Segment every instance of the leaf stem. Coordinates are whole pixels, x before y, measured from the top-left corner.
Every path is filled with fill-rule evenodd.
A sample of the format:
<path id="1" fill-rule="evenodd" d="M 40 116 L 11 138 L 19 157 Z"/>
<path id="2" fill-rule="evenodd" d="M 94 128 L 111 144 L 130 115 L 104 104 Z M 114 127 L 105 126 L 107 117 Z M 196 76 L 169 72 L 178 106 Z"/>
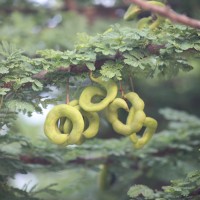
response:
<path id="1" fill-rule="evenodd" d="M 131 76 L 129 76 L 130 83 L 131 91 L 134 92 L 134 90 L 133 77 Z"/>
<path id="2" fill-rule="evenodd" d="M 69 82 L 69 77 L 68 75 L 66 82 L 66 104 L 69 104 L 70 100 L 70 95 Z M 70 68 L 69 67 L 68 72 L 70 72 Z"/>
<path id="3" fill-rule="evenodd" d="M 0 103 L 0 110 L 3 104 L 3 100 L 4 96 L 2 95 L 1 94 Z"/>
<path id="4" fill-rule="evenodd" d="M 120 89 L 119 88 L 122 98 L 124 98 L 124 91 L 122 85 L 122 81 L 119 81 Z"/>

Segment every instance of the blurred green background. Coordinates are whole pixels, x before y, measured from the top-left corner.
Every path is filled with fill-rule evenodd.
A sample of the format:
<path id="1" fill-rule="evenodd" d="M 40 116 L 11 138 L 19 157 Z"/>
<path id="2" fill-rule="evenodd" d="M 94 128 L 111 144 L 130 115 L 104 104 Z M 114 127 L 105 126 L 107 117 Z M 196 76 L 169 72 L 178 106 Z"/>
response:
<path id="1" fill-rule="evenodd" d="M 112 24 L 116 23 L 123 24 L 134 27 L 134 22 L 123 22 L 123 15 L 128 6 L 122 1 L 116 0 L 108 0 L 104 1 L 96 0 L 28 0 L 9 0 L 0 2 L 0 41 L 6 41 L 23 50 L 25 54 L 31 57 L 36 57 L 36 50 L 45 49 L 65 50 L 72 49 L 76 39 L 76 34 L 84 32 L 93 35 L 104 32 Z M 98 188 L 97 179 L 99 167 L 89 168 L 79 167 L 53 172 L 45 168 L 43 171 L 41 167 L 35 166 L 31 174 L 24 176 L 17 175 L 16 179 L 10 180 L 10 184 L 16 187 L 20 187 L 28 191 L 36 184 L 39 189 L 43 188 L 52 183 L 59 183 L 52 188 L 60 190 L 60 199 L 76 200 L 80 199 L 87 200 L 101 199 L 116 200 L 128 199 L 125 194 L 131 183 L 136 183 L 132 180 L 139 175 L 140 171 L 134 171 L 131 178 L 129 173 L 118 171 L 124 175 L 117 178 L 120 183 L 115 187 L 111 187 L 110 191 L 102 193 Z M 189 113 L 200 117 L 200 109 L 199 105 L 200 99 L 200 62 L 198 58 L 190 60 L 194 68 L 190 73 L 181 73 L 176 77 L 165 80 L 156 78 L 152 79 L 142 79 L 134 78 L 134 88 L 140 95 L 145 102 L 147 115 L 154 117 L 159 121 L 159 126 L 158 131 L 162 131 L 166 126 L 166 122 L 158 112 L 160 108 L 170 107 L 179 110 L 183 110 Z M 42 127 L 47 109 L 43 115 L 39 114 L 35 114 L 30 118 L 20 115 L 15 124 L 15 131 L 16 135 L 23 135 L 29 138 L 33 143 L 37 144 L 40 139 L 44 137 Z M 200 4 L 199 0 L 168 0 L 167 3 L 176 11 L 200 20 Z M 102 120 L 102 128 L 98 136 L 105 139 L 118 137 L 111 129 L 106 122 Z M 179 178 L 177 171 L 168 175 L 164 179 L 158 181 L 154 186 L 159 188 L 162 183 L 167 183 L 172 178 Z M 53 95 L 60 96 L 61 101 L 65 101 L 64 86 L 58 89 L 55 87 Z M 49 194 L 40 192 L 38 196 L 45 199 L 56 199 L 50 191 Z M 9 147 L 3 147 L 12 152 L 14 148 L 17 155 L 17 143 Z M 129 81 L 124 81 L 125 88 L 130 89 L 130 85 Z M 145 183 L 138 179 L 138 183 Z M 146 178 L 146 184 L 150 181 Z"/>

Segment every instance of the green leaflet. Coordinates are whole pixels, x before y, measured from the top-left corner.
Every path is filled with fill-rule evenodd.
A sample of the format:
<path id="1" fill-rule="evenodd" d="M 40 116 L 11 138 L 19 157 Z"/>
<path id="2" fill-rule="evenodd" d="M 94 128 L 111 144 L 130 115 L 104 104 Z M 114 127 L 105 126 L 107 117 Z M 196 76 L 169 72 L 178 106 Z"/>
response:
<path id="1" fill-rule="evenodd" d="M 12 100 L 5 102 L 6 105 L 10 110 L 15 111 L 24 111 L 31 112 L 35 111 L 35 109 L 33 105 L 33 104 L 26 102 L 25 102 L 18 100 Z"/>

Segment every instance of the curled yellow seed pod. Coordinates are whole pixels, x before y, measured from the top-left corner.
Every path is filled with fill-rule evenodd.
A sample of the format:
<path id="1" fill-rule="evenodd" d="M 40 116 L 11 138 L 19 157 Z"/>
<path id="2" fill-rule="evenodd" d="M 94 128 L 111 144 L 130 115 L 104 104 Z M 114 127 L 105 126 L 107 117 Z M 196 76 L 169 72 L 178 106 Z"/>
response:
<path id="1" fill-rule="evenodd" d="M 88 120 L 88 127 L 84 130 L 83 134 L 85 138 L 91 138 L 95 136 L 98 132 L 99 131 L 99 127 L 100 121 L 99 116 L 97 112 L 87 112 L 83 110 L 80 111 L 84 117 Z"/>
<path id="2" fill-rule="evenodd" d="M 114 99 L 112 103 L 108 106 L 108 109 L 107 107 L 105 111 L 106 113 L 106 117 L 108 121 L 112 124 L 115 120 L 118 120 L 118 109 L 121 109 L 119 108 L 126 110 L 128 113 L 129 109 L 129 108 L 125 100 L 121 98 L 118 98 Z"/>
<path id="3" fill-rule="evenodd" d="M 79 110 L 83 117 L 88 122 L 88 126 L 86 127 L 85 125 L 83 133 L 82 134 L 81 140 L 77 143 L 75 144 L 79 144 L 83 143 L 84 139 L 84 137 L 87 138 L 91 138 L 95 136 L 98 133 L 99 127 L 100 122 L 98 113 L 94 112 L 88 112 L 83 110 L 78 104 L 79 104 L 78 100 L 75 100 L 71 102 L 70 101 L 69 105 L 74 105 L 74 107 L 78 110 Z M 72 124 L 70 120 L 68 118 L 65 122 L 64 127 L 64 133 L 68 133 L 72 128 Z"/>
<path id="4" fill-rule="evenodd" d="M 142 11 L 142 10 L 139 6 L 132 4 L 131 4 L 128 9 L 124 15 L 124 20 L 128 20 L 127 21 L 135 19 Z M 166 5 L 162 3 L 157 1 L 148 1 L 149 4 L 153 5 L 162 6 L 162 7 Z"/>
<path id="5" fill-rule="evenodd" d="M 141 11 L 141 8 L 133 4 L 131 4 L 128 9 L 125 13 L 124 16 L 124 20 L 129 21 L 135 19 Z"/>
<path id="6" fill-rule="evenodd" d="M 135 112 L 135 108 L 132 106 L 129 111 L 129 113 L 127 117 L 126 124 L 130 124 L 134 119 Z"/>
<path id="7" fill-rule="evenodd" d="M 148 28 L 150 24 L 151 20 L 152 22 L 152 17 L 146 17 L 141 19 L 140 19 L 137 24 L 138 29 Z"/>
<path id="8" fill-rule="evenodd" d="M 80 112 L 75 108 L 69 105 L 65 104 L 61 104 L 54 107 L 47 115 L 44 125 L 44 132 L 45 134 L 53 143 L 58 144 L 74 144 L 80 140 L 84 127 L 84 123 L 83 118 Z M 62 134 L 58 128 L 57 126 L 57 122 L 61 117 L 65 117 L 69 119 L 72 123 L 73 127 L 70 133 L 68 134 Z"/>
<path id="9" fill-rule="evenodd" d="M 101 85 L 104 89 L 104 90 L 100 88 L 92 86 L 85 88 L 81 94 L 79 100 L 79 104 L 83 110 L 90 112 L 93 112 L 100 111 L 107 107 L 109 103 L 113 101 L 117 95 L 118 90 L 117 85 L 113 80 L 105 81 L 103 81 L 101 77 L 95 78 L 91 75 L 90 77 L 92 81 L 93 81 Z M 92 100 L 93 97 L 97 95 L 100 96 L 104 96 L 103 100 L 97 103 L 93 103 Z"/>
<path id="10" fill-rule="evenodd" d="M 143 100 L 139 97 L 137 93 L 133 92 L 128 92 L 130 93 L 125 94 L 125 98 L 130 102 L 133 108 L 134 109 L 129 109 L 132 111 L 128 114 L 131 115 L 129 119 L 129 115 L 127 119 L 129 121 L 130 119 L 130 124 L 132 128 L 133 132 L 137 132 L 142 128 L 144 121 L 146 117 L 146 116 L 143 110 L 145 105 Z"/>
<path id="11" fill-rule="evenodd" d="M 57 122 L 57 125 L 59 129 L 62 133 L 69 134 L 72 128 L 72 125 L 70 120 L 65 117 L 60 118 Z M 74 100 L 72 101 L 67 105 L 75 106 L 76 104 L 77 106 L 78 100 Z M 67 120 L 69 122 L 67 123 L 66 124 L 70 123 L 69 124 L 69 128 L 67 125 L 67 130 L 65 126 L 64 128 L 64 125 Z"/>
<path id="12" fill-rule="evenodd" d="M 133 132 L 137 132 L 142 128 L 143 124 L 143 122 L 145 118 L 146 117 L 144 112 L 142 110 L 138 110 L 140 111 L 137 111 L 137 115 L 134 119 L 134 121 L 130 124 L 125 124 L 120 121 L 121 120 L 115 120 L 112 124 L 113 129 L 118 133 L 123 135 L 127 135 L 125 136 L 132 134 Z"/>
<path id="13" fill-rule="evenodd" d="M 133 143 L 135 148 L 138 149 L 142 148 L 145 144 L 147 144 L 150 139 L 151 139 L 157 128 L 157 124 L 158 125 L 156 120 L 150 117 L 146 117 L 145 122 L 144 120 L 144 125 L 146 128 L 141 138 L 140 138 L 135 134 L 137 133 L 132 133 L 134 134 L 130 135 L 130 138 Z"/>
<path id="14" fill-rule="evenodd" d="M 70 120 L 65 117 L 63 117 L 58 120 L 58 125 L 59 129 L 62 133 L 69 134 L 72 129 L 72 124 Z M 77 105 L 78 105 L 78 100 L 74 100 L 70 101 L 68 105 L 73 106 L 73 107 Z"/>
<path id="15" fill-rule="evenodd" d="M 125 96 L 124 97 L 130 102 L 132 106 L 127 118 L 128 121 L 130 121 L 130 123 L 122 123 L 118 118 L 118 113 L 115 111 L 120 107 L 115 100 L 109 105 L 108 110 L 109 115 L 108 119 L 111 123 L 113 128 L 115 131 L 116 132 L 123 135 L 129 135 L 133 133 L 133 132 L 137 132 L 142 128 L 144 120 L 145 120 L 146 116 L 143 110 L 144 108 L 144 103 L 142 99 L 135 93 L 133 92 L 132 92 L 125 94 Z M 133 106 L 133 110 L 132 108 Z"/>
<path id="16" fill-rule="evenodd" d="M 124 98 L 128 100 L 132 105 L 134 107 L 135 111 L 139 110 L 143 110 L 145 105 L 143 100 L 139 97 L 137 93 L 133 92 L 128 92 L 130 93 L 125 94 Z"/>
<path id="17" fill-rule="evenodd" d="M 161 17 L 160 15 L 156 14 L 157 19 L 151 24 L 149 26 L 149 24 L 152 19 L 152 17 L 147 17 L 139 20 L 138 24 L 138 28 L 141 29 L 147 27 L 151 28 L 149 29 L 154 29 L 160 25 L 161 23 L 165 21 L 165 18 Z M 135 19 L 142 11 L 142 10 L 139 6 L 132 4 L 131 4 L 126 12 L 124 16 L 124 20 L 130 21 L 131 20 Z M 148 4 L 160 6 L 162 7 L 166 5 L 162 3 L 157 1 L 147 1 Z"/>

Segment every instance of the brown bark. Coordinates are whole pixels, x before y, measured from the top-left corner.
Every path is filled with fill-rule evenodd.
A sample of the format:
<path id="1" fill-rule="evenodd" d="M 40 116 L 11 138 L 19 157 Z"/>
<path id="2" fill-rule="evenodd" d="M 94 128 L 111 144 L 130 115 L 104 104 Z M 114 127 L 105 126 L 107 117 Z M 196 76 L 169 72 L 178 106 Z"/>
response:
<path id="1" fill-rule="evenodd" d="M 142 8 L 142 9 L 151 11 L 167 18 L 173 22 L 178 23 L 194 28 L 200 29 L 200 20 L 193 19 L 186 16 L 187 15 L 179 14 L 174 11 L 169 7 L 167 6 L 163 7 L 150 4 L 146 1 L 142 0 L 126 0 L 126 2 L 134 3 L 135 4 Z"/>

